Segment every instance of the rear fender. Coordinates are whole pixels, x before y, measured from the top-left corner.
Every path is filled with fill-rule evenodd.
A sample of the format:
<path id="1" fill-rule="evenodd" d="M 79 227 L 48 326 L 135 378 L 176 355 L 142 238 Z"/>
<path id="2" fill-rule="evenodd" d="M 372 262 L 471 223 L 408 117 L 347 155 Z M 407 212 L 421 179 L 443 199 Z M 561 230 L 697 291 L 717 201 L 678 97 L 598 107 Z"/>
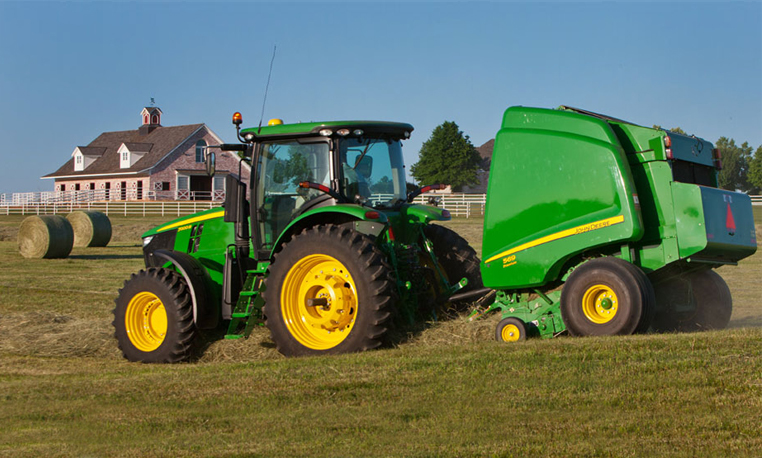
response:
<path id="1" fill-rule="evenodd" d="M 220 306 L 219 301 L 215 299 L 214 289 L 211 287 L 212 281 L 207 270 L 199 260 L 188 254 L 176 251 L 160 250 L 155 251 L 149 255 L 148 266 L 160 267 L 169 265 L 182 275 L 186 282 L 190 291 L 193 304 L 193 320 L 198 329 L 213 329 L 219 324 Z"/>
<path id="2" fill-rule="evenodd" d="M 284 242 L 291 238 L 293 234 L 297 233 L 304 229 L 322 224 L 343 224 L 353 222 L 371 222 L 373 227 L 367 231 L 376 231 L 379 233 L 384 229 L 388 220 L 386 216 L 383 212 L 377 212 L 378 218 L 370 221 L 365 214 L 375 210 L 358 205 L 350 204 L 343 204 L 316 208 L 304 213 L 289 223 L 279 236 L 275 244 L 276 249 Z"/>

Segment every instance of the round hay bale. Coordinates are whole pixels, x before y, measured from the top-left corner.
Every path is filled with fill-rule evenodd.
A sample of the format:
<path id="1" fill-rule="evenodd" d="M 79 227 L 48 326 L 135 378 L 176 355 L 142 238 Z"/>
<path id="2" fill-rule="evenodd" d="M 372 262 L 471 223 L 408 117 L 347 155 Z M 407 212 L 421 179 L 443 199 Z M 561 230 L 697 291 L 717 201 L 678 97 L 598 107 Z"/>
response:
<path id="1" fill-rule="evenodd" d="M 67 219 L 71 224 L 74 234 L 74 246 L 79 247 L 106 247 L 110 240 L 112 235 L 112 228 L 110 220 L 106 214 L 96 211 L 75 211 L 67 215 Z"/>
<path id="2" fill-rule="evenodd" d="M 74 238 L 72 227 L 68 220 L 59 215 L 46 215 L 44 216 L 31 216 L 25 219 L 19 228 L 18 235 L 19 250 L 22 256 L 26 258 L 66 258 L 72 250 Z"/>

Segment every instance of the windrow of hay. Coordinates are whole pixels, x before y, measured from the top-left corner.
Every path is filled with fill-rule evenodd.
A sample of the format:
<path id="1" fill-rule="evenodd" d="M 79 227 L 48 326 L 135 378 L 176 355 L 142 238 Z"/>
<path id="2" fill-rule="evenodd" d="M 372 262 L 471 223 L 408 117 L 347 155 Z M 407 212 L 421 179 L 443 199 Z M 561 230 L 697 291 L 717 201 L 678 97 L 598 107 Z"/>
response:
<path id="1" fill-rule="evenodd" d="M 0 354 L 51 357 L 63 357 L 82 356 L 106 358 L 119 358 L 120 354 L 113 336 L 113 329 L 109 319 L 87 320 L 51 312 L 27 312 L 27 313 L 0 314 Z"/>
<path id="2" fill-rule="evenodd" d="M 429 323 L 426 329 L 419 333 L 411 336 L 405 345 L 430 347 L 433 346 L 448 346 L 483 342 L 491 340 L 495 340 L 495 333 L 496 327 L 500 319 L 500 313 L 493 313 L 485 317 L 472 322 L 468 321 L 467 315 L 463 315 L 452 319 Z"/>
<path id="3" fill-rule="evenodd" d="M 277 351 L 274 344 L 270 338 L 270 331 L 264 327 L 255 327 L 248 339 L 227 340 L 218 335 L 202 335 L 199 341 L 199 347 L 197 352 L 198 362 L 210 363 L 225 362 L 253 362 L 284 358 Z"/>
<path id="4" fill-rule="evenodd" d="M 72 250 L 74 239 L 74 235 L 71 225 L 67 219 L 57 215 L 44 215 L 42 216 L 30 216 L 23 221 L 18 232 L 18 244 L 21 255 L 26 258 L 66 258 Z"/>
<path id="5" fill-rule="evenodd" d="M 102 212 L 86 210 L 78 210 L 68 214 L 66 218 L 71 224 L 74 234 L 74 246 L 79 247 L 103 247 L 107 246 L 112 236 L 112 226 L 109 217 Z"/>

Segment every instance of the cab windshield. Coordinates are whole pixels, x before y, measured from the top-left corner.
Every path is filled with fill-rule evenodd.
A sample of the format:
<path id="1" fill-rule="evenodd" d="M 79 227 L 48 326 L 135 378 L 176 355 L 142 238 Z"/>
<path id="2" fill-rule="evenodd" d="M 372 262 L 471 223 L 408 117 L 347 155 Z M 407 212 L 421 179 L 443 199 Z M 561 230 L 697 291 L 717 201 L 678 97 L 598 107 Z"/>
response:
<path id="1" fill-rule="evenodd" d="M 406 186 L 401 145 L 401 141 L 376 138 L 345 138 L 340 143 L 341 180 L 343 193 L 350 201 L 368 204 L 374 207 L 389 207 L 406 199 Z"/>

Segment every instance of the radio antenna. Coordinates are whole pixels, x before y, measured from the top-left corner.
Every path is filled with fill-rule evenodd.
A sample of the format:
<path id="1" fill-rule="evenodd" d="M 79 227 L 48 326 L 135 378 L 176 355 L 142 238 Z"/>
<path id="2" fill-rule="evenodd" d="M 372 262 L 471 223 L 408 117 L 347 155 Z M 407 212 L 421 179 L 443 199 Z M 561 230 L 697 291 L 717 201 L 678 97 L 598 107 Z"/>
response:
<path id="1" fill-rule="evenodd" d="M 272 71 L 275 56 L 277 47 L 275 44 L 274 47 L 270 65 L 266 87 L 264 96 L 263 101 L 262 111 L 257 134 L 261 133 L 261 128 L 264 116 L 266 100 L 270 82 Z"/>

